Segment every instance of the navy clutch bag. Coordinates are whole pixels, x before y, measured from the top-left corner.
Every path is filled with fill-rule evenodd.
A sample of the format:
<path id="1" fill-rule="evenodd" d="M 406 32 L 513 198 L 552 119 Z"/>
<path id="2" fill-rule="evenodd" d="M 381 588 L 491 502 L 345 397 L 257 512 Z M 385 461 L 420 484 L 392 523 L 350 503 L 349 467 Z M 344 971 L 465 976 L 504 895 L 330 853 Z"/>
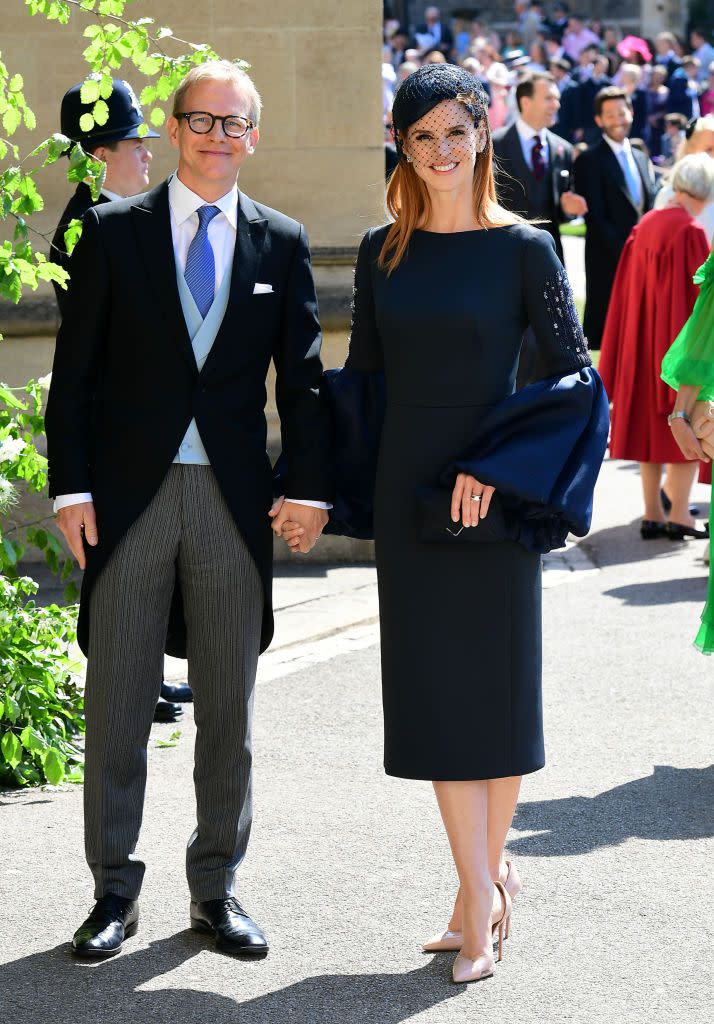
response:
<path id="1" fill-rule="evenodd" d="M 496 491 L 492 496 L 487 516 L 479 522 L 478 526 L 465 528 L 460 521 L 455 524 L 451 518 L 451 489 L 432 487 L 425 487 L 417 489 L 417 534 L 420 541 L 426 543 L 490 543 L 519 540 L 520 526 L 515 514 L 510 513 L 502 497 Z"/>

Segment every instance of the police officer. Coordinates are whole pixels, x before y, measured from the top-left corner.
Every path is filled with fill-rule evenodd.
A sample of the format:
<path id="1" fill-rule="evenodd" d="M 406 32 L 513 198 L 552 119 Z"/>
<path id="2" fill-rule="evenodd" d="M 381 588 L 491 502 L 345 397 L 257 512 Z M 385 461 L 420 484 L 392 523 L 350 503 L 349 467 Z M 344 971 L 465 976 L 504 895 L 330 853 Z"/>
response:
<path id="1" fill-rule="evenodd" d="M 93 105 L 81 103 L 81 84 L 75 85 L 64 95 L 61 106 L 61 132 L 106 165 L 106 175 L 97 204 L 145 192 L 149 185 L 149 167 L 152 156 L 144 140 L 158 136 L 152 129 L 140 136 L 139 127 L 145 123 L 141 107 L 134 91 L 127 81 L 113 79 L 113 92 L 107 101 L 109 115 L 105 125 L 95 125 L 88 133 L 81 130 L 80 119 L 84 113 L 91 113 Z M 71 258 L 67 253 L 64 234 L 72 219 L 81 220 L 87 210 L 95 204 L 88 184 L 81 182 L 62 214 L 51 244 L 50 259 L 71 273 Z M 192 700 L 192 693 L 188 685 L 163 682 L 160 699 L 155 710 L 154 721 L 174 722 L 183 714 L 182 703 Z M 64 310 L 66 291 L 54 284 L 61 316 Z"/>

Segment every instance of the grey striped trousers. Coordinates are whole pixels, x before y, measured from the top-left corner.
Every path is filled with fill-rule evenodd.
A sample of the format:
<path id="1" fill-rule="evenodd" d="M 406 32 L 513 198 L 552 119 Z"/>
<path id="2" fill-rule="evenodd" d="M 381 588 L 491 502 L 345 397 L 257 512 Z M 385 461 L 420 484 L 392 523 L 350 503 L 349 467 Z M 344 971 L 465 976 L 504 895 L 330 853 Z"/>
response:
<path id="1" fill-rule="evenodd" d="M 148 740 L 163 673 L 163 654 L 175 574 L 179 576 L 187 628 L 188 681 L 193 690 L 197 731 L 194 776 L 198 824 L 189 841 L 185 860 L 191 898 L 203 901 L 232 894 L 236 870 L 245 855 L 252 821 L 251 780 L 251 717 L 264 597 L 259 574 L 209 467 L 174 464 L 154 498 L 120 542 L 97 581 L 92 595 L 86 692 L 85 837 L 86 856 L 95 880 L 95 899 L 109 892 L 132 899 L 138 896 L 146 866 L 134 854 L 141 824 L 146 778 Z"/>

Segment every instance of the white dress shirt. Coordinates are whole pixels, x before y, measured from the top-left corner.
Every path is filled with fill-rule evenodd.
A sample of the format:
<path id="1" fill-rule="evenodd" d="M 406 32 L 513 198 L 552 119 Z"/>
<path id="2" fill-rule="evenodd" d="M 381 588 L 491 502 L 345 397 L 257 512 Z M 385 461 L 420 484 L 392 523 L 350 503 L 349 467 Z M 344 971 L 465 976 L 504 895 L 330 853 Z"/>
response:
<path id="1" fill-rule="evenodd" d="M 520 117 L 517 117 L 516 126 L 524 157 L 527 165 L 532 170 L 532 154 L 534 143 L 536 136 L 540 138 L 542 147 L 541 152 L 544 165 L 547 167 L 549 163 L 549 146 L 548 146 L 546 129 L 536 130 L 529 125 Z"/>
<path id="2" fill-rule="evenodd" d="M 631 180 L 625 175 L 629 192 L 631 184 L 637 188 L 637 196 L 632 196 L 639 207 L 643 201 L 643 185 L 639 170 L 632 154 L 632 149 L 629 139 L 625 138 L 621 143 L 613 140 L 603 132 L 603 137 L 617 158 L 618 164 L 622 165 L 623 155 L 624 159 L 628 166 Z"/>
<path id="3" fill-rule="evenodd" d="M 175 173 L 171 178 L 168 185 L 171 228 L 176 268 L 184 274 L 189 247 L 198 229 L 198 208 L 206 204 L 205 200 L 190 190 Z M 234 254 L 237 231 L 238 201 L 238 190 L 236 184 L 231 191 L 211 204 L 219 208 L 221 213 L 213 217 L 208 227 L 208 237 L 214 253 L 215 271 L 215 292 L 219 289 L 225 274 L 231 271 Z M 64 507 L 94 500 L 90 492 L 57 495 L 54 501 L 53 509 L 55 513 Z M 333 506 L 321 501 L 288 498 L 288 501 L 317 508 L 328 509 Z M 111 193 L 102 190 L 109 198 L 121 198 Z"/>

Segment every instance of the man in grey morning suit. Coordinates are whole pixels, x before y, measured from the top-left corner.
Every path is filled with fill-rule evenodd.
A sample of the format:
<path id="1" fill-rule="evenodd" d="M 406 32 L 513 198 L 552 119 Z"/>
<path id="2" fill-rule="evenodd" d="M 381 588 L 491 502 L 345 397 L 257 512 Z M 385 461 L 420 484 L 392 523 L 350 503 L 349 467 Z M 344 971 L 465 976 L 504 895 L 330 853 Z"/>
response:
<path id="1" fill-rule="evenodd" d="M 83 288 L 70 288 L 58 338 L 46 419 L 51 495 L 85 498 L 58 511 L 58 523 L 85 572 L 78 630 L 80 643 L 87 654 L 85 812 L 86 853 L 95 881 L 96 906 L 72 939 L 74 952 L 83 957 L 112 956 L 138 925 L 138 897 L 145 867 L 134 855 L 143 808 L 147 744 L 164 651 L 188 658 L 197 729 L 195 772 L 197 824 L 186 851 L 192 927 L 214 934 L 219 949 L 264 956 L 268 941 L 234 896 L 234 875 L 245 853 L 251 824 L 251 709 L 257 659 L 271 639 L 272 473 L 266 454 L 265 379 L 271 356 L 275 363 L 289 500 L 273 508 L 275 532 L 289 519 L 305 529 L 300 550 L 310 550 L 326 521 L 329 478 L 324 415 L 320 401 L 320 336 L 307 242 L 301 225 L 239 193 L 236 184 L 239 167 L 257 146 L 260 99 L 249 77 L 226 61 L 196 67 L 178 88 L 167 130 L 179 156 L 178 172 L 151 193 L 89 210 L 73 258 L 73 276 Z"/>

